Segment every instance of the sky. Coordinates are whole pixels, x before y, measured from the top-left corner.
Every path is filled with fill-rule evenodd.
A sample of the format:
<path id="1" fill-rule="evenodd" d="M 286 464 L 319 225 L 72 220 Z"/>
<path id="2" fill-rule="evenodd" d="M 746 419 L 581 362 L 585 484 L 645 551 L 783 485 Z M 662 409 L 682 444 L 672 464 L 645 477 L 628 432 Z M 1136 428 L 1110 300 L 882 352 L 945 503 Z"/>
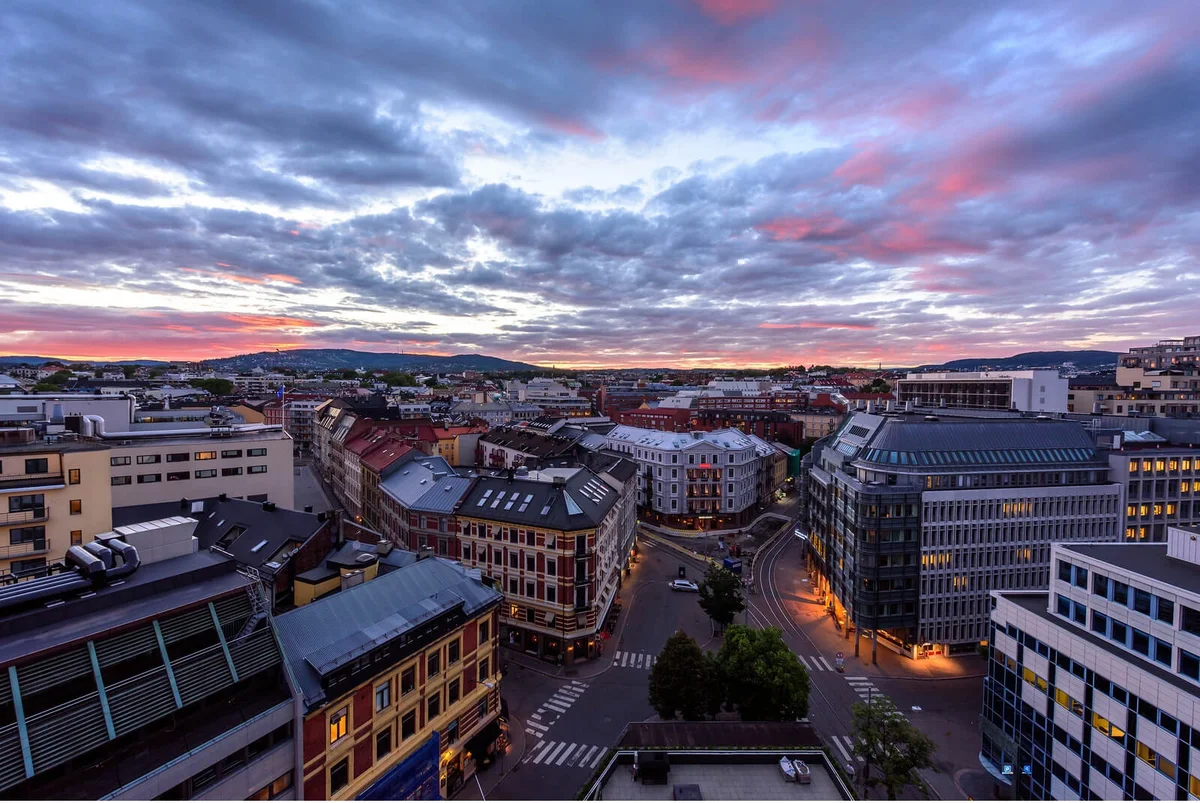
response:
<path id="1" fill-rule="evenodd" d="M 199 359 L 274 349 L 330 347 L 439 354 L 480 353 L 556 366 L 773 366 L 807 363 L 908 365 L 1047 349 L 1123 349 L 1200 332 L 1200 20 L 1193 1 L 965 2 L 958 0 L 692 0 L 336 2 L 293 0 L 66 3 L 10 0 L 0 25 L 0 353 L 99 358 Z"/>

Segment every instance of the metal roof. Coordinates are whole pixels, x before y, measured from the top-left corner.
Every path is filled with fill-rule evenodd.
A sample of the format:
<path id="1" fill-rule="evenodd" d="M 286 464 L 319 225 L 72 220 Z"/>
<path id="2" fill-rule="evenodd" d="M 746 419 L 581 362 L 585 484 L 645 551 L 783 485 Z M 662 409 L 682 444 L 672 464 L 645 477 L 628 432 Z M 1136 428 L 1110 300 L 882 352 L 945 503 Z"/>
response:
<path id="1" fill-rule="evenodd" d="M 399 467 L 380 482 L 380 490 L 394 499 L 407 509 L 411 509 L 427 493 L 440 483 L 439 487 L 455 484 L 446 481 L 457 477 L 456 472 L 442 456 L 432 456 L 410 460 Z M 441 473 L 441 477 L 434 476 Z"/>
<path id="2" fill-rule="evenodd" d="M 560 485 L 526 478 L 482 477 L 477 480 L 458 510 L 458 515 L 501 522 L 565 531 L 588 529 L 598 526 L 617 501 L 617 492 L 593 471 L 582 468 Z"/>

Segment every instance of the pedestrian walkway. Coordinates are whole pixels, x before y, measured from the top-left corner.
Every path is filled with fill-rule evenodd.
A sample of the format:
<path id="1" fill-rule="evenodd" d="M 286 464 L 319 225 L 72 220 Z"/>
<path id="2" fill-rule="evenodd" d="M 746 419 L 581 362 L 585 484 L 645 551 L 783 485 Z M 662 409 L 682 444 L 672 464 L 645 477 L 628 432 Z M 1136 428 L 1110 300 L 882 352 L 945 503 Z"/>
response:
<path id="1" fill-rule="evenodd" d="M 522 764 L 531 763 L 535 765 L 590 768 L 595 768 L 607 750 L 604 746 L 550 740 L 540 742 L 527 752 Z"/>
<path id="2" fill-rule="evenodd" d="M 805 668 L 809 671 L 835 671 L 835 667 L 823 656 L 806 656 L 797 654 L 797 657 Z"/>
<path id="3" fill-rule="evenodd" d="M 655 655 L 647 653 L 638 653 L 626 651 L 616 651 L 613 656 L 612 667 L 628 668 L 642 670 L 648 670 L 653 666 L 657 659 Z"/>
<path id="4" fill-rule="evenodd" d="M 852 688 L 864 702 L 868 703 L 876 699 L 886 697 L 868 677 L 864 676 L 850 676 L 845 678 Z M 902 712 L 895 710 L 894 715 L 900 717 L 904 716 Z"/>
<path id="5" fill-rule="evenodd" d="M 846 736 L 832 735 L 830 740 L 847 762 L 853 762 L 853 742 L 850 736 Z"/>
<path id="6" fill-rule="evenodd" d="M 550 728 L 573 704 L 584 692 L 589 684 L 573 681 L 560 687 L 533 713 L 528 717 L 524 731 L 532 736 L 540 739 L 544 737 Z"/>

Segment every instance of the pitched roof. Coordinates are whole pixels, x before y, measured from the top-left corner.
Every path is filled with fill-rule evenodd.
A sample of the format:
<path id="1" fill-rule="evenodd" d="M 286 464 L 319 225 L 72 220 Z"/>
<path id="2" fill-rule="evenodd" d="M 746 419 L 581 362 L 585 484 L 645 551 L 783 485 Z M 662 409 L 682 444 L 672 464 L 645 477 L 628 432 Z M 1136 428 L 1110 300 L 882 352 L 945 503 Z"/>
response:
<path id="1" fill-rule="evenodd" d="M 617 492 L 590 469 L 580 469 L 561 484 L 517 477 L 479 477 L 458 508 L 458 515 L 564 531 L 587 529 L 598 526 L 617 501 Z"/>
<path id="2" fill-rule="evenodd" d="M 324 701 L 321 677 L 423 623 L 460 607 L 470 616 L 500 603 L 502 596 L 473 577 L 459 565 L 437 558 L 428 558 L 275 617 L 274 622 L 286 658 L 301 689 L 306 705 L 311 708 Z"/>
<path id="3" fill-rule="evenodd" d="M 529 428 L 519 427 L 502 427 L 491 430 L 481 438 L 481 442 L 514 450 L 536 457 L 554 457 L 564 454 L 570 450 L 577 438 L 557 435 L 547 435 Z"/>
<path id="4" fill-rule="evenodd" d="M 363 465 L 377 472 L 381 472 L 390 466 L 409 457 L 414 454 L 420 454 L 416 449 L 397 438 L 389 436 L 364 453 L 361 459 Z"/>
<path id="5" fill-rule="evenodd" d="M 405 509 L 413 509 L 426 494 L 436 487 L 443 489 L 442 493 L 449 494 L 465 492 L 461 485 L 452 480 L 461 479 L 446 460 L 440 456 L 422 457 L 405 462 L 380 482 L 380 490 L 395 500 Z M 445 490 L 448 485 L 451 490 Z"/>

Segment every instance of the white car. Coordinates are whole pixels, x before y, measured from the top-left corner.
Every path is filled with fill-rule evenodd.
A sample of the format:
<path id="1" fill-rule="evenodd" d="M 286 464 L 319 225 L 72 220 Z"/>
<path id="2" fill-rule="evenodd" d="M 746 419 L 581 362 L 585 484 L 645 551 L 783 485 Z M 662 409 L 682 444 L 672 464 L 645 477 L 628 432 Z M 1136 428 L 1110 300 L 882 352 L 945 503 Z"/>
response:
<path id="1" fill-rule="evenodd" d="M 671 580 L 669 584 L 672 590 L 698 593 L 699 589 L 697 583 L 684 579 Z"/>

